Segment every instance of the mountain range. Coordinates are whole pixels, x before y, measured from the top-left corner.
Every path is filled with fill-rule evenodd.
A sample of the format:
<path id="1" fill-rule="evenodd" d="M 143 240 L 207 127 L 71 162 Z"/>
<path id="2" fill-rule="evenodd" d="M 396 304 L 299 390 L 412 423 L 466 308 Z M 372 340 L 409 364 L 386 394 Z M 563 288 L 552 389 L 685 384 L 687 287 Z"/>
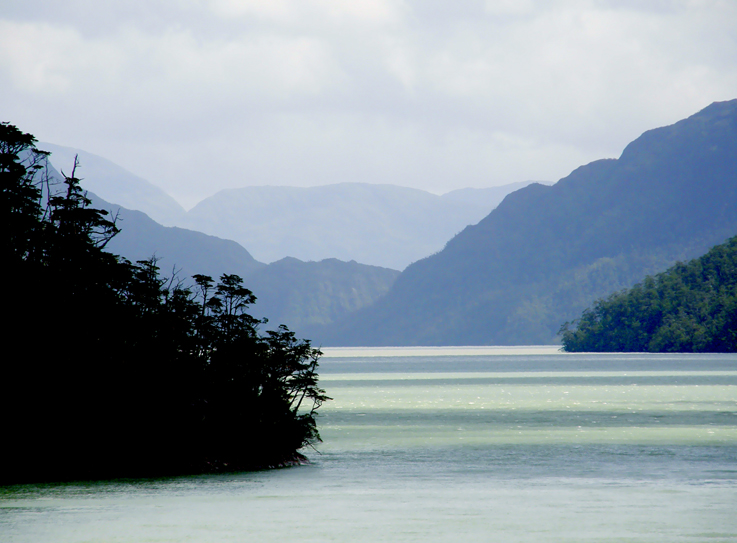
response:
<path id="1" fill-rule="evenodd" d="M 187 211 L 161 189 L 106 159 L 81 150 L 47 143 L 39 143 L 38 147 L 52 152 L 50 163 L 70 174 L 76 155 L 79 159 L 78 176 L 82 178 L 82 186 L 100 197 L 129 209 L 142 211 L 162 225 L 181 227 L 236 241 L 248 250 L 257 260 L 268 263 L 289 257 L 312 261 L 334 258 L 401 270 L 412 262 L 441 250 L 447 240 L 467 226 L 481 220 L 509 193 L 531 182 L 521 182 L 496 187 L 459 189 L 440 196 L 421 190 L 385 184 L 344 183 L 312 187 L 274 186 L 250 186 L 219 191 Z"/>
<path id="2" fill-rule="evenodd" d="M 198 273 L 218 279 L 222 274 L 236 274 L 245 279 L 248 288 L 256 294 L 257 302 L 250 312 L 258 318 L 268 318 L 266 329 L 272 329 L 281 324 L 287 324 L 295 333 L 305 326 L 321 324 L 325 325 L 342 318 L 349 313 L 372 303 L 387 291 L 400 272 L 395 270 L 332 259 L 316 262 L 304 262 L 290 257 L 268 265 L 254 259 L 248 251 L 235 241 L 220 238 L 184 228 L 163 226 L 141 211 L 128 209 L 115 203 L 110 203 L 88 190 L 92 207 L 108 211 L 120 230 L 119 234 L 110 240 L 105 249 L 110 252 L 124 257 L 133 262 L 155 258 L 164 277 L 192 285 L 191 275 Z M 50 182 L 55 191 L 61 190 L 63 178 L 53 165 L 49 165 Z M 97 179 L 98 186 L 106 181 Z"/>
<path id="3" fill-rule="evenodd" d="M 524 183 L 486 189 L 465 189 L 440 196 L 416 189 L 384 184 L 343 183 L 313 187 L 255 186 L 221 191 L 199 203 L 189 211 L 181 225 L 207 233 L 236 240 L 249 250 L 259 260 L 270 262 L 288 256 L 306 260 L 336 258 L 402 270 L 411 263 L 441 250 L 449 239 L 468 225 L 476 223 L 489 213 L 506 195 Z"/>
<path id="4" fill-rule="evenodd" d="M 191 284 L 190 277 L 196 273 L 218 278 L 223 274 L 235 274 L 244 278 L 246 285 L 257 297 L 257 303 L 250 311 L 255 317 L 268 319 L 267 329 L 272 329 L 281 324 L 286 324 L 297 333 L 307 326 L 325 325 L 341 319 L 347 314 L 372 303 L 385 294 L 399 274 L 396 270 L 331 259 L 315 262 L 304 262 L 294 258 L 286 258 L 268 265 L 254 259 L 249 252 L 236 242 L 177 227 L 163 227 L 143 213 L 106 202 L 92 193 L 88 193 L 94 208 L 108 210 L 115 216 L 121 232 L 108 243 L 106 250 L 123 256 L 131 261 L 146 260 L 154 256 L 165 277 L 172 277 L 175 273 L 179 279 Z"/>
<path id="5" fill-rule="evenodd" d="M 74 175 L 81 179 L 81 186 L 108 202 L 113 202 L 128 209 L 141 211 L 160 224 L 168 226 L 179 226 L 186 212 L 182 206 L 160 188 L 107 159 L 82 150 L 39 141 L 37 148 L 51 152 L 49 160 L 55 169 L 70 176 L 77 156 L 79 164 Z"/>
<path id="6" fill-rule="evenodd" d="M 535 183 L 508 195 L 500 205 L 476 225 L 469 226 L 447 243 L 443 251 L 411 264 L 377 303 L 358 311 L 335 326 L 312 330 L 311 334 L 325 345 L 472 345 L 546 344 L 555 342 L 561 323 L 575 318 L 594 300 L 632 285 L 646 275 L 663 271 L 675 262 L 695 257 L 737 233 L 737 100 L 713 104 L 698 113 L 671 126 L 648 131 L 627 146 L 619 159 L 600 160 L 580 167 L 551 187 Z"/>
<path id="7" fill-rule="evenodd" d="M 154 190 L 140 188 L 137 198 L 152 201 L 140 206 L 180 224 L 234 238 L 254 236 L 252 243 L 274 260 L 270 266 L 257 261 L 245 249 L 191 230 L 150 225 L 138 231 L 133 223 L 153 220 L 125 211 L 119 251 L 125 256 L 157 247 L 156 254 L 189 271 L 185 256 L 173 256 L 176 250 L 189 248 L 201 255 L 209 251 L 196 245 L 200 242 L 221 246 L 205 258 L 216 268 L 236 267 L 260 299 L 254 315 L 266 315 L 273 322 L 297 323 L 298 331 L 322 345 L 428 345 L 547 344 L 557 342 L 560 325 L 575 318 L 596 299 L 632 286 L 646 275 L 661 272 L 678 261 L 696 257 L 737 233 L 737 100 L 716 103 L 673 125 L 648 131 L 628 145 L 618 159 L 604 159 L 582 166 L 554 185 L 534 183 L 490 189 L 464 189 L 441 196 L 390 185 L 337 184 L 306 189 L 293 187 L 249 187 L 220 192 L 184 214 Z M 404 272 L 364 264 L 371 261 L 391 262 Z M 190 236 L 182 243 L 166 236 Z M 125 186 L 124 176 L 111 185 Z M 208 273 L 206 265 L 196 271 Z M 287 259 L 279 251 L 292 253 Z M 103 183 L 102 190 L 114 190 Z"/>
<path id="8" fill-rule="evenodd" d="M 121 233 L 108 244 L 107 249 L 134 262 L 156 257 L 164 275 L 186 280 L 196 272 L 217 278 L 223 273 L 234 273 L 243 277 L 258 299 L 253 315 L 268 318 L 270 327 L 286 322 L 295 332 L 340 321 L 350 313 L 368 305 L 387 292 L 400 273 L 394 269 L 360 263 L 354 259 L 395 264 L 398 268 L 439 249 L 454 232 L 483 216 L 513 190 L 530 182 L 516 183 L 499 187 L 458 189 L 441 196 L 405 187 L 348 183 L 306 189 L 297 187 L 250 187 L 218 193 L 187 212 L 161 189 L 106 159 L 82 150 L 41 142 L 37 147 L 51 151 L 50 164 L 70 174 L 77 156 L 79 163 L 76 171 L 95 206 L 117 215 Z M 231 239 L 241 239 L 256 247 L 269 265 L 255 259 L 249 250 Z"/>

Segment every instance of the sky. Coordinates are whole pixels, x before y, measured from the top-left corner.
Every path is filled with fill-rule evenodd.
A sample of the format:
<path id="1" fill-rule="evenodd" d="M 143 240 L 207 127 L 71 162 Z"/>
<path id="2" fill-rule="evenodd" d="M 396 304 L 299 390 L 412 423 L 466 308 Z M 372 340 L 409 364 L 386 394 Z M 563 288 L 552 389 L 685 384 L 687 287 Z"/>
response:
<path id="1" fill-rule="evenodd" d="M 527 180 L 555 181 L 593 159 L 618 157 L 626 145 L 646 130 L 676 122 L 715 102 L 737 97 L 737 0 L 149 0 L 140 3 L 111 0 L 3 0 L 0 6 L 0 117 L 41 140 L 81 149 L 107 158 L 164 189 L 187 208 L 222 189 L 254 185 L 312 186 L 343 182 L 391 183 L 441 193 L 461 187 L 486 187 Z"/>

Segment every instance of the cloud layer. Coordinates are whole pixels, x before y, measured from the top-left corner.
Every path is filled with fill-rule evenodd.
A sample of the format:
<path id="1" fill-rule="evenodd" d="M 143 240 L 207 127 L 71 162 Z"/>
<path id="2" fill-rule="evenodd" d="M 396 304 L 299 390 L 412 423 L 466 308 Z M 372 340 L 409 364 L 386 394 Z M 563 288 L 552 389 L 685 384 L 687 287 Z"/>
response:
<path id="1" fill-rule="evenodd" d="M 734 98 L 737 93 L 737 3 L 730 0 L 654 0 L 650 2 L 591 0 L 454 0 L 151 0 L 147 3 L 28 0 L 0 7 L 0 97 L 4 118 L 42 139 L 103 155 L 162 187 L 188 207 L 221 188 L 258 184 L 313 185 L 349 181 L 399 184 L 439 192 L 465 186 L 489 186 L 528 179 L 557 180 L 582 162 L 617 154 L 644 130 L 673 122 L 715 101 Z"/>

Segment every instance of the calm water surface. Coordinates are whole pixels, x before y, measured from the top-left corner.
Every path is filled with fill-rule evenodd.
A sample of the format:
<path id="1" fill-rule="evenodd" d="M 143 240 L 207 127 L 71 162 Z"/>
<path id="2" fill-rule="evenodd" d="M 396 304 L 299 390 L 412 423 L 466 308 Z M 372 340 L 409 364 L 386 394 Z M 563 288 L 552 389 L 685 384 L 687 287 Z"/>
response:
<path id="1" fill-rule="evenodd" d="M 320 421 L 324 444 L 310 454 L 312 465 L 269 472 L 153 480 L 18 486 L 0 489 L 0 542 L 64 542 L 417 541 L 716 542 L 737 541 L 737 355 L 564 355 L 545 349 L 341 349 L 329 350 L 321 363 L 321 382 L 334 400 L 325 406 Z"/>

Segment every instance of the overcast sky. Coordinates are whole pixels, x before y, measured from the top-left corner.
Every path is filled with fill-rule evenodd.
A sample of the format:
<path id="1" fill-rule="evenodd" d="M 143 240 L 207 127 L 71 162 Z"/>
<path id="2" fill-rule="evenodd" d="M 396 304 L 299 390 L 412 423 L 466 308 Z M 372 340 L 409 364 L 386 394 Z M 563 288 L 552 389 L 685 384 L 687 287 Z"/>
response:
<path id="1" fill-rule="evenodd" d="M 440 193 L 465 186 L 484 187 L 531 179 L 556 181 L 579 165 L 598 158 L 618 157 L 625 145 L 646 130 L 678 121 L 715 101 L 737 98 L 737 0 L 149 0 L 140 3 L 111 0 L 3 0 L 0 6 L 0 117 L 43 141 L 79 148 L 106 157 L 161 187 L 187 207 L 222 188 L 268 184 L 308 186 L 340 182 L 392 183 Z"/>

